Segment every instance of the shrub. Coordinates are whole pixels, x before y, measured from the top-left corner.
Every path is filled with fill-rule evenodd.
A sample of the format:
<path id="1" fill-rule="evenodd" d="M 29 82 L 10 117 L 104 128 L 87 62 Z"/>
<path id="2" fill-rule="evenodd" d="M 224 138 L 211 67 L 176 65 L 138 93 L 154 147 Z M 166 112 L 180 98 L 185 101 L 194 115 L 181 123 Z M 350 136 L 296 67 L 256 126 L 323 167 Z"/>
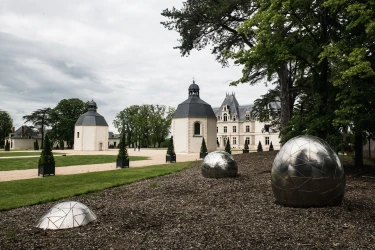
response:
<path id="1" fill-rule="evenodd" d="M 207 149 L 204 137 L 203 137 L 201 146 L 200 151 L 200 153 L 207 153 Z"/>
<path id="2" fill-rule="evenodd" d="M 9 151 L 10 149 L 10 145 L 8 140 L 6 140 L 5 147 L 4 146 L 5 151 Z"/>
<path id="3" fill-rule="evenodd" d="M 39 165 L 45 165 L 52 164 L 54 165 L 55 163 L 53 155 L 51 148 L 50 140 L 49 139 L 48 135 L 46 135 L 44 139 L 44 143 L 42 152 L 41 153 L 39 160 Z"/>
<path id="4" fill-rule="evenodd" d="M 175 155 L 174 145 L 173 140 L 173 136 L 171 136 L 168 147 L 167 151 L 167 155 Z"/>
<path id="5" fill-rule="evenodd" d="M 229 153 L 230 154 L 231 154 L 231 150 L 230 141 L 228 138 L 227 141 L 225 148 L 225 152 Z"/>
<path id="6" fill-rule="evenodd" d="M 117 159 L 125 159 L 127 160 L 129 158 L 128 153 L 126 148 L 125 133 L 123 133 L 121 134 L 120 143 L 118 144 L 119 150 L 118 154 Z"/>
<path id="7" fill-rule="evenodd" d="M 273 148 L 272 140 L 269 147 L 269 151 L 274 151 L 274 146 Z"/>
<path id="8" fill-rule="evenodd" d="M 245 141 L 244 148 L 245 150 L 249 150 L 249 147 L 247 141 Z"/>
<path id="9" fill-rule="evenodd" d="M 263 150 L 261 142 L 259 141 L 257 149 L 257 152 L 262 152 Z"/>

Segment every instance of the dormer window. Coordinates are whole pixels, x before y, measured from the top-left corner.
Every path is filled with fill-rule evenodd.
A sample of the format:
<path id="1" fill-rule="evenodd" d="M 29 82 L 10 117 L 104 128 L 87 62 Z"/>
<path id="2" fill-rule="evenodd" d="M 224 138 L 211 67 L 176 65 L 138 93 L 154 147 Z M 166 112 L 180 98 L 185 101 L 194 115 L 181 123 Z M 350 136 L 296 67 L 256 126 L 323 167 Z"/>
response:
<path id="1" fill-rule="evenodd" d="M 236 115 L 233 115 L 233 121 L 236 121 Z"/>
<path id="2" fill-rule="evenodd" d="M 225 114 L 223 115 L 224 121 L 227 121 L 227 114 Z"/>
<path id="3" fill-rule="evenodd" d="M 245 115 L 245 119 L 246 121 L 250 121 L 250 114 L 248 110 Z"/>

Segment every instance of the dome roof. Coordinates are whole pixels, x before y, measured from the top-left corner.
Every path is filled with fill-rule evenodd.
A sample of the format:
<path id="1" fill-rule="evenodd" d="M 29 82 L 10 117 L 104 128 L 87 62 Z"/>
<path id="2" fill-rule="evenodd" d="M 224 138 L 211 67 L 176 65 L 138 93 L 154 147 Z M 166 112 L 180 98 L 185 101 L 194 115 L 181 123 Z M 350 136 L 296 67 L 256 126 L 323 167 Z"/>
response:
<path id="1" fill-rule="evenodd" d="M 80 116 L 75 124 L 75 126 L 108 126 L 108 125 L 104 117 L 102 116 L 96 111 L 97 107 L 96 103 L 93 100 L 88 103 L 88 112 L 85 113 Z"/>
<path id="2" fill-rule="evenodd" d="M 196 83 L 195 85 L 195 81 L 193 81 L 193 83 L 189 86 L 189 90 L 199 90 L 199 87 Z"/>
<path id="3" fill-rule="evenodd" d="M 207 103 L 200 99 L 199 94 L 199 86 L 193 82 L 194 83 L 189 86 L 189 98 L 180 104 L 178 106 L 173 117 L 174 118 L 184 118 L 188 117 L 199 118 L 211 118 L 216 119 L 216 116 L 211 106 Z"/>

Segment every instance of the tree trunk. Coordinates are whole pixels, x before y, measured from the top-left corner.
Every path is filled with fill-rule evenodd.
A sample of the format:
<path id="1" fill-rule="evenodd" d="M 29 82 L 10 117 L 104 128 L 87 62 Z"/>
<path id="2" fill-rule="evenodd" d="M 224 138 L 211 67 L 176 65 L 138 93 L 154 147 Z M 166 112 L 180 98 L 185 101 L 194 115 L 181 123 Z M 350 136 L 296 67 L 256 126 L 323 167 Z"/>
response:
<path id="1" fill-rule="evenodd" d="M 362 131 L 360 130 L 356 130 L 355 133 L 355 166 L 363 166 L 363 152 L 362 135 Z"/>
<path id="2" fill-rule="evenodd" d="M 282 66 L 278 72 L 278 75 L 280 83 L 280 94 L 281 108 L 281 112 L 280 123 L 281 129 L 285 128 L 288 122 L 290 121 L 292 113 L 293 106 L 292 103 L 292 96 L 290 90 L 291 85 L 290 87 L 288 68 L 286 63 L 282 65 Z"/>

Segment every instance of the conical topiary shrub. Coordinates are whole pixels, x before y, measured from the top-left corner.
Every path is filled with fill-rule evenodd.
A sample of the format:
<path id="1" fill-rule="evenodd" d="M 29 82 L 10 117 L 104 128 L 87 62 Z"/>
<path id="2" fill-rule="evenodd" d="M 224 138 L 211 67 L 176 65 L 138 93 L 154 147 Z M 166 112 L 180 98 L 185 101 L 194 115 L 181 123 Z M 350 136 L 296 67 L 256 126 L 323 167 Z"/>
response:
<path id="1" fill-rule="evenodd" d="M 229 153 L 230 155 L 231 153 L 230 139 L 228 137 L 227 142 L 225 148 L 225 152 Z"/>
<path id="2" fill-rule="evenodd" d="M 126 147 L 125 133 L 121 133 L 120 141 L 119 146 L 119 150 L 116 161 L 116 168 L 120 168 L 129 167 L 129 158 L 128 153 Z"/>
<path id="3" fill-rule="evenodd" d="M 40 156 L 38 164 L 38 175 L 42 174 L 43 176 L 46 175 L 55 175 L 55 163 L 49 138 L 47 134 L 44 139 L 44 142 L 43 149 Z"/>
<path id="4" fill-rule="evenodd" d="M 4 146 L 4 151 L 10 151 L 10 145 L 8 140 L 6 140 L 5 147 Z"/>
<path id="5" fill-rule="evenodd" d="M 206 145 L 204 137 L 203 137 L 201 146 L 200 151 L 200 158 L 203 158 L 208 154 L 207 150 L 208 152 Z"/>
<path id="6" fill-rule="evenodd" d="M 34 144 L 34 150 L 39 150 L 39 146 L 37 138 Z"/>
<path id="7" fill-rule="evenodd" d="M 257 152 L 262 152 L 263 150 L 261 142 L 259 141 L 257 149 Z"/>
<path id="8" fill-rule="evenodd" d="M 166 162 L 171 162 L 169 163 L 176 162 L 176 156 L 174 148 L 173 136 L 171 136 L 168 147 L 167 152 L 166 158 Z"/>
<path id="9" fill-rule="evenodd" d="M 269 147 L 269 151 L 274 151 L 274 146 L 273 148 L 272 140 Z"/>
<path id="10" fill-rule="evenodd" d="M 244 150 L 243 148 L 243 153 L 249 153 L 249 147 L 247 142 L 245 139 Z"/>

